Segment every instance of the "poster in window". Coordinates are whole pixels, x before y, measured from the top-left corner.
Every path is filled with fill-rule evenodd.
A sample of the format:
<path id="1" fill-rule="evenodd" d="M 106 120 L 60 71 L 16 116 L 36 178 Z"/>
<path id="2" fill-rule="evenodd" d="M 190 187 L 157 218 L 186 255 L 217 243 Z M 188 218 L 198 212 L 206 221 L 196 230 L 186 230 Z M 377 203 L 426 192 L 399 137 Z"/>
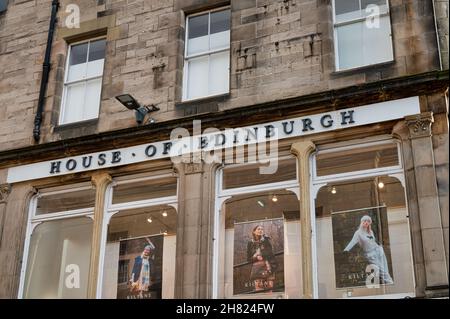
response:
<path id="1" fill-rule="evenodd" d="M 239 223 L 234 223 L 234 245 L 233 268 L 233 295 L 260 293 L 267 293 L 280 291 L 284 291 L 284 239 L 283 218 Z"/>
<path id="2" fill-rule="evenodd" d="M 157 235 L 131 239 L 121 240 L 119 253 L 117 299 L 160 299 L 162 291 L 162 259 L 164 235 Z"/>
<path id="3" fill-rule="evenodd" d="M 387 209 L 383 206 L 356 210 L 335 212 L 332 213 L 332 226 L 335 270 L 336 280 L 336 288 L 369 287 L 376 287 L 380 285 L 394 284 L 392 269 L 392 263 L 389 239 Z"/>

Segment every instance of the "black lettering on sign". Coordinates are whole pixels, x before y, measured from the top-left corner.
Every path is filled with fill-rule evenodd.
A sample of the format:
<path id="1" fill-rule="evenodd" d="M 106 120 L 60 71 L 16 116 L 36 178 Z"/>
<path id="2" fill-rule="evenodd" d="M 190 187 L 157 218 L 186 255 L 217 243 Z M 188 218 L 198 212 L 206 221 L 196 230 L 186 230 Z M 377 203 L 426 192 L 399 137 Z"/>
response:
<path id="1" fill-rule="evenodd" d="M 106 154 L 102 153 L 100 155 L 99 153 L 98 160 L 98 164 L 99 166 L 103 166 L 106 162 Z"/>
<path id="2" fill-rule="evenodd" d="M 73 159 L 71 159 L 66 162 L 66 169 L 70 171 L 74 170 L 76 168 L 77 164 L 77 162 Z"/>
<path id="3" fill-rule="evenodd" d="M 356 123 L 355 122 L 353 118 L 353 116 L 354 110 L 346 112 L 341 112 L 342 120 L 341 125 L 344 125 Z M 347 121 L 348 119 L 348 123 Z"/>
<path id="4" fill-rule="evenodd" d="M 323 117 L 322 115 L 320 122 L 322 126 L 322 127 L 327 128 L 331 127 L 333 125 L 333 121 L 331 115 L 324 115 Z"/>
<path id="5" fill-rule="evenodd" d="M 314 130 L 314 128 L 310 125 L 312 124 L 312 120 L 309 118 L 305 118 L 307 119 L 302 119 L 303 124 L 303 128 L 302 131 L 305 132 Z"/>
<path id="6" fill-rule="evenodd" d="M 161 154 L 167 155 L 169 152 L 172 146 L 172 142 L 165 142 L 167 143 L 163 143 L 163 153 Z"/>
<path id="7" fill-rule="evenodd" d="M 156 154 L 157 150 L 157 148 L 153 145 L 149 145 L 145 150 L 145 152 L 146 156 L 151 157 L 152 157 Z"/>
<path id="8" fill-rule="evenodd" d="M 119 163 L 121 160 L 121 153 L 120 151 L 116 151 L 112 153 L 112 158 L 111 162 L 112 164 Z"/>
<path id="9" fill-rule="evenodd" d="M 56 161 L 58 162 L 52 162 L 51 165 L 50 174 L 59 173 L 60 173 L 60 171 L 61 161 Z"/>
<path id="10" fill-rule="evenodd" d="M 274 126 L 272 125 L 267 125 L 265 126 L 266 132 L 266 138 L 269 138 L 274 136 L 275 135 Z"/>
<path id="11" fill-rule="evenodd" d="M 288 135 L 292 134 L 292 133 L 294 129 L 294 121 L 289 121 L 291 122 L 282 122 L 283 128 L 283 130 L 286 135 Z M 289 130 L 287 129 L 288 123 L 290 126 Z"/>
<path id="12" fill-rule="evenodd" d="M 84 156 L 82 159 L 82 166 L 85 168 L 89 168 L 91 166 L 92 160 L 92 156 Z"/>

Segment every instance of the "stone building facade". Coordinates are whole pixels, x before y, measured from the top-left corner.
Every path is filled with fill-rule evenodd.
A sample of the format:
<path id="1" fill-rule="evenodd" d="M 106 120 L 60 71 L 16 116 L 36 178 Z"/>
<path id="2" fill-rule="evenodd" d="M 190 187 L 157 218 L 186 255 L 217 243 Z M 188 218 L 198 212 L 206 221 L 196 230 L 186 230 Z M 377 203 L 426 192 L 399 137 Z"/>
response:
<path id="1" fill-rule="evenodd" d="M 52 297 L 57 298 L 116 298 L 127 284 L 132 266 L 125 257 L 125 243 L 144 238 L 161 243 L 160 287 L 151 292 L 155 298 L 229 298 L 255 292 L 263 280 L 260 296 L 290 298 L 377 297 L 448 297 L 449 230 L 448 185 L 448 0 L 371 0 L 351 1 L 357 9 L 337 0 L 8 0 L 0 19 L 0 298 Z M 168 155 L 172 129 L 183 128 L 194 136 L 199 134 L 192 122 L 200 119 L 202 128 L 249 128 L 256 135 L 271 139 L 271 127 L 281 129 L 276 154 L 280 172 L 267 176 L 258 172 L 254 163 L 228 163 L 224 154 L 219 162 L 210 163 L 191 154 L 187 161 L 175 162 Z M 368 258 L 365 249 L 341 257 L 334 216 L 346 216 L 364 209 L 371 217 L 393 284 L 383 278 L 374 289 L 362 286 L 356 266 Z M 253 265 L 237 252 L 239 231 L 248 223 L 267 220 L 266 232 L 280 226 L 284 233 L 274 279 L 250 280 L 247 286 L 238 281 Z M 84 89 L 100 80 L 96 114 L 74 120 L 70 109 L 95 95 L 71 100 L 73 84 L 84 83 Z M 136 123 L 135 111 L 128 110 L 115 97 L 129 93 L 140 103 L 157 107 L 141 124 Z M 87 49 L 86 69 L 93 68 L 95 61 L 102 61 L 96 75 L 86 80 L 85 74 L 71 83 L 72 69 L 84 44 Z M 203 92 L 201 86 L 213 86 L 224 65 L 226 72 L 218 93 Z M 208 37 L 207 53 L 189 53 L 200 37 Z M 102 58 L 90 58 L 96 47 L 104 45 Z M 56 17 L 53 36 L 49 36 L 53 10 Z M 67 287 L 68 275 L 77 275 L 74 286 Z M 370 5 L 375 7 L 382 20 L 371 17 Z M 366 22 L 381 23 L 374 34 Z M 44 289 L 38 279 L 46 280 L 52 288 Z M 226 41 L 222 47 L 213 48 L 213 41 Z M 50 275 L 42 274 L 41 267 L 52 269 Z M 38 256 L 57 256 L 46 262 Z M 48 61 L 48 82 L 43 74 Z M 194 64 L 206 57 L 207 64 Z M 231 154 L 239 152 L 232 143 Z M 375 272 L 384 272 L 379 264 Z M 248 144 L 243 152 L 251 153 Z"/>

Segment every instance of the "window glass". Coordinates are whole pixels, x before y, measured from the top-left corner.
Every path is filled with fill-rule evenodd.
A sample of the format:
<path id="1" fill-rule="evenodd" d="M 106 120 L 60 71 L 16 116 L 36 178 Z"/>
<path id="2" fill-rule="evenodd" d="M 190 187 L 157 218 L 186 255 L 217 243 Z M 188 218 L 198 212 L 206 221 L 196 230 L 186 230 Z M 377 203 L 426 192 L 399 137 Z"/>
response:
<path id="1" fill-rule="evenodd" d="M 71 47 L 70 58 L 70 65 L 75 65 L 83 63 L 86 63 L 87 59 L 88 43 L 84 43 L 82 44 L 74 45 Z"/>
<path id="2" fill-rule="evenodd" d="M 261 164 L 254 164 L 239 166 L 234 166 L 226 167 L 223 171 L 223 188 L 228 189 L 248 186 L 252 186 L 260 184 L 272 183 L 292 180 L 296 180 L 296 157 L 289 157 L 284 159 L 280 159 L 278 162 L 278 167 L 275 174 L 261 174 L 260 171 Z"/>
<path id="3" fill-rule="evenodd" d="M 226 93 L 229 91 L 229 56 L 230 34 L 230 9 L 211 12 L 201 15 L 188 17 L 187 22 L 187 48 L 184 73 L 184 82 L 183 99 L 188 100 Z"/>
<path id="4" fill-rule="evenodd" d="M 38 298 L 47 299 L 64 298 L 68 299 L 83 298 L 87 298 L 87 288 L 90 260 L 92 229 L 92 219 L 85 217 L 66 219 L 44 222 L 36 227 L 32 235 L 29 250 L 23 298 Z"/>
<path id="5" fill-rule="evenodd" d="M 215 12 L 211 13 L 211 22 L 210 33 L 212 34 L 227 31 L 230 29 L 230 10 L 226 10 L 224 11 Z"/>
<path id="6" fill-rule="evenodd" d="M 315 202 L 318 273 L 319 298 L 337 298 L 364 297 L 378 295 L 385 295 L 414 296 L 414 279 L 408 220 L 408 212 L 406 206 L 403 185 L 396 179 L 385 175 L 373 178 L 359 179 L 336 183 L 330 183 L 320 189 Z"/>
<path id="7" fill-rule="evenodd" d="M 338 174 L 351 172 L 361 170 L 373 169 L 399 165 L 398 148 L 396 144 L 390 143 L 391 144 L 386 144 L 343 150 L 332 152 L 319 152 L 316 159 L 317 176 L 321 176 Z"/>
<path id="8" fill-rule="evenodd" d="M 174 298 L 175 274 L 176 239 L 176 227 L 177 213 L 173 207 L 165 205 L 151 207 L 123 210 L 113 215 L 109 223 L 105 253 L 102 298 L 115 299 L 151 299 Z"/>
<path id="9" fill-rule="evenodd" d="M 95 191 L 94 187 L 89 189 L 81 190 L 72 192 L 68 192 L 52 194 L 47 195 L 45 194 L 38 198 L 37 202 L 36 215 L 68 211 L 73 210 L 89 208 L 93 208 L 95 204 Z"/>
<path id="10" fill-rule="evenodd" d="M 94 41 L 90 42 L 89 51 L 89 61 L 99 60 L 100 59 L 104 59 L 105 55 L 105 50 L 106 40 L 104 39 L 100 39 L 102 40 Z"/>
<path id="11" fill-rule="evenodd" d="M 162 179 L 157 179 L 145 180 L 140 182 L 119 184 L 114 187 L 112 204 L 116 204 L 142 200 L 158 198 L 172 196 L 176 196 L 177 192 L 177 177 L 169 177 Z"/>
<path id="12" fill-rule="evenodd" d="M 302 294 L 300 228 L 299 201 L 294 193 L 281 189 L 246 195 L 236 195 L 226 200 L 221 211 L 221 221 L 222 229 L 220 237 L 219 282 L 219 298 L 253 298 L 257 297 L 268 298 L 299 298 Z"/>

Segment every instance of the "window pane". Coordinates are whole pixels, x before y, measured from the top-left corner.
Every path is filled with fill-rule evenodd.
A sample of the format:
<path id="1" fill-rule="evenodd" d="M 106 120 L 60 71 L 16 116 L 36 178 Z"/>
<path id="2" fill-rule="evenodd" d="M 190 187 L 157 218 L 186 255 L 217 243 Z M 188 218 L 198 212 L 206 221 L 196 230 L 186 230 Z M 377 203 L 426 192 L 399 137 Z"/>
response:
<path id="1" fill-rule="evenodd" d="M 92 61 L 102 59 L 104 59 L 105 55 L 105 49 L 106 41 L 107 40 L 103 39 L 101 40 L 90 42 L 89 53 L 89 57 L 88 61 Z"/>
<path id="2" fill-rule="evenodd" d="M 345 173 L 362 170 L 372 169 L 399 165 L 398 150 L 396 144 L 386 144 L 373 146 L 327 153 L 323 153 L 319 152 L 316 158 L 317 176 L 321 176 Z"/>
<path id="3" fill-rule="evenodd" d="M 88 43 L 82 43 L 84 44 L 74 45 L 71 48 L 69 65 L 75 65 L 88 62 L 87 61 L 87 57 Z"/>
<path id="4" fill-rule="evenodd" d="M 335 8 L 336 22 L 340 22 L 357 18 L 361 17 L 360 4 L 359 0 L 335 0 Z"/>
<path id="5" fill-rule="evenodd" d="M 87 208 L 94 208 L 95 202 L 95 190 L 93 187 L 92 189 L 88 189 L 70 192 L 47 195 L 43 194 L 42 196 L 38 198 L 37 204 L 36 215 L 67 211 L 72 210 Z"/>
<path id="6" fill-rule="evenodd" d="M 172 196 L 176 196 L 177 192 L 177 178 L 173 177 L 162 179 L 157 179 L 142 181 L 137 183 L 133 183 L 119 184 L 114 187 L 112 204 L 116 204 L 142 200 Z"/>
<path id="7" fill-rule="evenodd" d="M 377 27 L 370 28 L 366 26 L 364 28 L 364 33 L 363 40 L 364 38 L 363 48 L 364 64 L 367 65 L 389 61 L 393 60 L 392 42 L 390 35 L 390 20 L 388 16 L 380 17 L 379 24 Z"/>
<path id="8" fill-rule="evenodd" d="M 200 58 L 192 59 L 188 61 L 188 69 L 187 92 L 187 98 L 192 99 L 207 96 L 208 94 L 208 74 L 209 68 L 208 61 L 209 57 L 202 57 Z"/>
<path id="9" fill-rule="evenodd" d="M 339 68 L 340 70 L 352 68 L 364 65 L 363 34 L 364 23 L 355 23 L 337 27 L 337 34 L 339 61 Z"/>
<path id="10" fill-rule="evenodd" d="M 226 10 L 222 11 L 216 12 L 211 13 L 211 20 L 210 33 L 212 34 L 230 30 L 230 10 Z"/>
<path id="11" fill-rule="evenodd" d="M 403 187 L 397 179 L 385 176 L 374 178 L 333 183 L 320 189 L 316 201 L 316 220 L 319 293 L 319 298 L 342 298 L 394 294 L 407 294 L 414 297 L 414 281 L 408 220 L 408 212 L 406 207 Z"/>
<path id="12" fill-rule="evenodd" d="M 228 189 L 270 183 L 293 180 L 296 180 L 296 159 L 293 157 L 278 161 L 278 168 L 275 174 L 260 174 L 260 168 L 264 165 L 254 164 L 239 166 L 226 167 L 223 172 L 223 188 Z"/>
<path id="13" fill-rule="evenodd" d="M 83 105 L 85 90 L 85 83 L 83 82 L 81 83 L 72 84 L 66 86 L 66 98 L 64 102 L 64 110 L 62 124 L 66 123 L 79 121 L 83 119 Z"/>
<path id="14" fill-rule="evenodd" d="M 81 63 L 83 64 L 80 64 L 69 66 L 67 80 L 69 82 L 81 80 L 86 78 L 87 68 L 87 64 L 85 63 Z"/>
<path id="15" fill-rule="evenodd" d="M 114 215 L 110 221 L 105 252 L 105 258 L 103 280 L 102 298 L 115 299 L 151 299 L 174 298 L 175 276 L 176 234 L 176 226 L 177 214 L 174 208 L 166 205 L 152 207 L 126 210 L 121 211 Z"/>
<path id="16" fill-rule="evenodd" d="M 219 298 L 229 298 L 234 296 L 245 297 L 276 298 L 274 297 L 300 298 L 302 290 L 301 268 L 300 225 L 299 202 L 295 194 L 285 190 L 274 190 L 274 191 L 238 196 L 234 196 L 226 201 L 222 210 L 220 243 L 221 251 L 219 261 Z"/>
<path id="17" fill-rule="evenodd" d="M 224 48 L 228 48 L 230 44 L 230 31 L 228 30 L 229 31 L 218 32 L 220 33 L 215 33 L 210 36 L 210 42 L 211 50 L 215 50 Z"/>
<path id="18" fill-rule="evenodd" d="M 85 101 L 84 105 L 83 120 L 93 119 L 98 117 L 100 101 L 101 94 L 102 78 L 87 81 L 86 86 Z"/>
<path id="19" fill-rule="evenodd" d="M 209 83 L 209 94 L 214 94 L 227 93 L 229 90 L 229 51 L 216 54 L 210 55 L 210 74 L 214 75 L 211 77 Z"/>
<path id="20" fill-rule="evenodd" d="M 376 5 L 381 7 L 385 7 L 387 5 L 387 1 L 385 0 L 361 0 L 361 9 L 364 10 L 370 5 Z"/>
<path id="21" fill-rule="evenodd" d="M 208 35 L 208 14 L 204 14 L 206 15 L 202 15 L 191 17 L 189 18 L 188 23 L 188 30 L 189 34 L 188 35 L 188 39 L 191 39 Z"/>
<path id="22" fill-rule="evenodd" d="M 204 52 L 209 50 L 208 22 L 209 15 L 208 14 L 204 15 L 191 17 L 188 20 L 188 55 Z"/>
<path id="23" fill-rule="evenodd" d="M 102 60 L 97 60 L 90 62 L 87 63 L 87 77 L 92 78 L 90 77 L 102 76 L 103 72 L 104 64 L 104 59 L 100 59 Z"/>
<path id="24" fill-rule="evenodd" d="M 24 286 L 24 298 L 40 298 L 44 299 L 65 298 L 69 299 L 78 298 L 87 298 L 87 289 L 90 259 L 92 228 L 92 220 L 86 217 L 44 222 L 36 227 L 31 237 L 27 266 L 26 278 Z"/>

